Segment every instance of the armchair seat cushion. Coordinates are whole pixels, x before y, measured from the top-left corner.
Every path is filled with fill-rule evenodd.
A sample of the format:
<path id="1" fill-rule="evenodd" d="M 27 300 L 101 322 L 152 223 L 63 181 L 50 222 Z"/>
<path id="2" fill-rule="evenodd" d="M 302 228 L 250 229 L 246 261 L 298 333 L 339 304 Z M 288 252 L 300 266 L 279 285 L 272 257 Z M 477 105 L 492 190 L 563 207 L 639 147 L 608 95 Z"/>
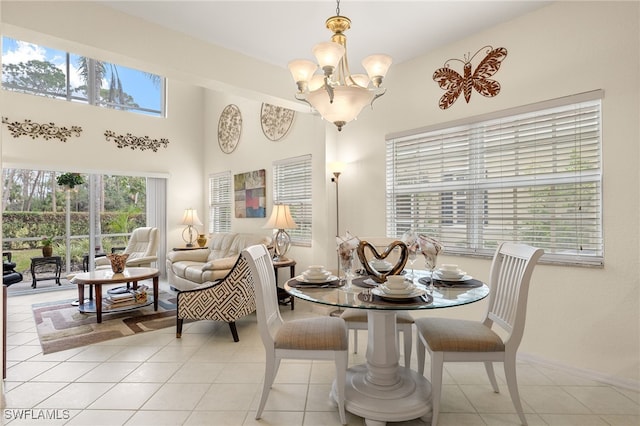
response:
<path id="1" fill-rule="evenodd" d="M 193 289 L 204 283 L 221 280 L 229 273 L 237 261 L 242 250 L 249 246 L 259 244 L 269 245 L 271 241 L 270 237 L 262 235 L 249 233 L 217 233 L 209 235 L 209 247 L 197 250 L 174 251 L 167 254 L 167 276 L 170 286 L 181 291 Z"/>

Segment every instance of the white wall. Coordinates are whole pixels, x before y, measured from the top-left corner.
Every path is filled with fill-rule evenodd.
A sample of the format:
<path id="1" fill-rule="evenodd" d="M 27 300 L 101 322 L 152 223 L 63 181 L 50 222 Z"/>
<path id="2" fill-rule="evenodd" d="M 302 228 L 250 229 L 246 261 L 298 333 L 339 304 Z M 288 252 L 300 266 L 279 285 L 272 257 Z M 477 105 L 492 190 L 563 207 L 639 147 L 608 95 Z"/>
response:
<path id="1" fill-rule="evenodd" d="M 169 223 L 178 223 L 183 207 L 193 206 L 204 212 L 207 174 L 230 169 L 236 173 L 262 168 L 269 170 L 274 159 L 309 153 L 314 156 L 314 247 L 310 249 L 292 248 L 291 255 L 299 260 L 300 267 L 319 262 L 330 264 L 335 254 L 334 188 L 324 164 L 335 159 L 350 163 L 340 179 L 341 232 L 348 229 L 357 235 L 371 236 L 384 234 L 384 138 L 386 134 L 596 89 L 603 89 L 603 139 L 605 266 L 601 269 L 539 265 L 533 277 L 526 330 L 520 354 L 586 372 L 610 381 L 637 387 L 640 382 L 639 178 L 638 174 L 640 50 L 640 14 L 638 2 L 558 2 L 525 16 L 447 46 L 415 60 L 392 67 L 385 84 L 389 92 L 340 133 L 314 116 L 298 114 L 291 132 L 284 141 L 271 142 L 262 136 L 258 120 L 261 101 L 270 101 L 287 106 L 294 90 L 286 69 L 265 65 L 110 11 L 91 4 L 72 2 L 1 2 L 4 30 L 38 34 L 38 43 L 59 42 L 63 47 L 84 49 L 81 54 L 100 53 L 107 59 L 168 75 L 178 93 L 170 92 L 171 114 L 178 114 L 164 124 L 94 111 L 79 111 L 80 107 L 2 94 L 1 115 L 83 125 L 83 138 L 52 150 L 49 141 L 26 142 L 30 149 L 2 134 L 3 152 L 11 161 L 79 168 L 136 169 L 170 173 L 169 198 Z M 487 99 L 474 92 L 468 105 L 461 98 L 446 112 L 436 106 L 442 92 L 430 77 L 448 58 L 459 58 L 488 44 L 505 47 L 509 53 L 496 77 L 503 87 L 498 97 Z M 168 137 L 172 143 L 163 154 L 119 152 L 99 137 L 106 126 L 118 126 L 112 130 L 147 133 L 153 137 Z M 216 131 L 219 114 L 228 102 L 240 106 L 245 124 L 237 151 L 224 156 L 217 147 Z M 466 270 L 481 278 L 487 278 L 488 260 L 457 258 L 451 260 L 464 265 Z M 479 318 L 484 305 L 480 303 L 432 314 Z M 234 229 L 264 233 L 261 219 L 238 219 L 233 222 Z M 179 243 L 180 226 L 170 230 L 170 244 Z M 251 79 L 257 65 L 262 79 Z M 68 20 L 76 25 L 60 25 Z"/>
<path id="2" fill-rule="evenodd" d="M 530 14 L 468 38 L 391 69 L 387 80 L 388 94 L 379 100 L 373 111 L 362 114 L 358 121 L 345 127 L 343 138 L 348 139 L 340 153 L 343 160 L 355 162 L 341 181 L 342 187 L 353 195 L 353 202 L 341 204 L 343 222 L 359 235 L 368 234 L 377 229 L 383 232 L 385 223 L 382 190 L 384 186 L 384 135 L 522 105 L 603 88 L 603 170 L 605 266 L 601 269 L 539 265 L 534 273 L 530 296 L 527 323 L 521 353 L 639 386 L 640 326 L 639 207 L 639 177 L 638 173 L 640 50 L 639 7 L 637 2 L 558 2 Z M 459 58 L 486 45 L 507 48 L 508 54 L 495 78 L 503 88 L 496 98 L 485 98 L 474 91 L 468 104 L 460 97 L 452 107 L 443 111 L 438 108 L 438 100 L 444 92 L 430 77 L 448 58 Z M 489 261 L 464 258 L 448 259 L 463 265 L 465 270 L 486 280 Z M 443 311 L 437 315 L 464 315 L 472 319 L 480 313 L 480 305 Z M 364 188 L 381 188 L 370 196 L 354 196 Z"/>

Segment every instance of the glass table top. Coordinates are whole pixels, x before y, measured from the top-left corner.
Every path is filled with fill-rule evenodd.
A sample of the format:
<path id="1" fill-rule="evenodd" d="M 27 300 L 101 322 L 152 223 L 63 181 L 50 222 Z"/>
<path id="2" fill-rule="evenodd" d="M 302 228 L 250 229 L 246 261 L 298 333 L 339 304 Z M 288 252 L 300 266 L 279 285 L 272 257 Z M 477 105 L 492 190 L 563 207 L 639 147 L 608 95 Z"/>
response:
<path id="1" fill-rule="evenodd" d="M 429 288 L 420 282 L 420 278 L 429 278 L 429 271 L 414 270 L 413 284 L 417 290 L 416 294 L 427 294 L 427 300 L 417 297 L 409 299 L 389 297 L 377 297 L 383 294 L 371 279 L 364 281 L 366 277 L 355 277 L 349 290 L 345 286 L 324 288 L 318 285 L 307 285 L 299 283 L 294 279 L 288 280 L 284 287 L 287 292 L 297 298 L 315 303 L 338 307 L 383 310 L 415 310 L 444 308 L 468 304 L 484 299 L 489 293 L 489 287 L 483 283 L 479 286 L 466 288 L 462 285 L 434 287 L 433 292 L 429 292 Z M 374 297 L 366 297 L 367 291 L 374 293 Z"/>

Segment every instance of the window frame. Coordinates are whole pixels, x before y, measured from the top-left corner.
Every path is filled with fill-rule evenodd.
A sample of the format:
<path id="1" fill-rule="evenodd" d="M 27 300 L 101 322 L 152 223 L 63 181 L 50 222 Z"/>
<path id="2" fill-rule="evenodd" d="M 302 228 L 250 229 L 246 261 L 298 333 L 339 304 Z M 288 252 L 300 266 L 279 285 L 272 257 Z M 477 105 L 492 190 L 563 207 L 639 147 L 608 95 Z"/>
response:
<path id="1" fill-rule="evenodd" d="M 291 244 L 295 246 L 312 247 L 312 191 L 313 187 L 312 158 L 311 153 L 306 155 L 277 160 L 272 163 L 272 170 L 273 184 L 272 188 L 274 204 L 286 204 L 290 206 L 291 214 L 298 228 L 287 230 L 291 238 Z"/>
<path id="2" fill-rule="evenodd" d="M 233 211 L 233 178 L 231 169 L 223 172 L 215 173 L 209 175 L 209 206 L 208 213 L 209 223 L 208 225 L 209 233 L 214 233 L 231 232 L 231 226 Z"/>
<path id="3" fill-rule="evenodd" d="M 604 264 L 602 161 L 602 89 L 580 94 L 386 136 L 386 214 L 387 236 L 399 238 L 408 228 L 442 239 L 447 253 L 459 255 L 491 257 L 499 241 L 515 241 L 545 248 L 544 262 L 585 266 L 600 266 Z M 534 204 L 541 201 L 542 210 Z M 510 220 L 496 221 L 501 216 Z"/>

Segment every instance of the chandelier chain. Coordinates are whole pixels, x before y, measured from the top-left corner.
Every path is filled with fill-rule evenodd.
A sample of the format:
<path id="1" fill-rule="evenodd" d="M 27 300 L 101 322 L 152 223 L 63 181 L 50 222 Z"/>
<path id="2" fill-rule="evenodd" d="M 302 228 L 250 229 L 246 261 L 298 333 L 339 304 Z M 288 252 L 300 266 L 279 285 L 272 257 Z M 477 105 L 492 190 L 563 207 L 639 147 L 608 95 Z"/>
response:
<path id="1" fill-rule="evenodd" d="M 337 0 L 336 12 L 336 16 L 340 16 L 340 0 Z"/>

